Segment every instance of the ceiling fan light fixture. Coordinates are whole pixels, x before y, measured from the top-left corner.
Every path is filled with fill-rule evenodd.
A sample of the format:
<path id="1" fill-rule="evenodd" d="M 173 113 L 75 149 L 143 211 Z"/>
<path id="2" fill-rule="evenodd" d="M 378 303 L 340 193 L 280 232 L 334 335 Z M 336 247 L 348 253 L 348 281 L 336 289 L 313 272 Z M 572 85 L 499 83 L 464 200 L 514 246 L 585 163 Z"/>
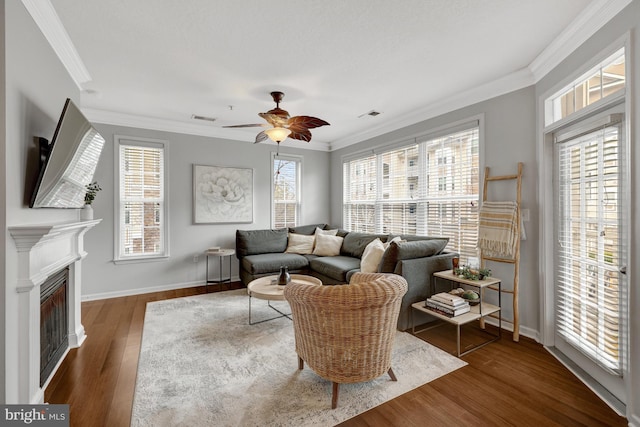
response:
<path id="1" fill-rule="evenodd" d="M 291 134 L 291 130 L 286 128 L 280 127 L 273 127 L 275 128 L 271 128 L 264 131 L 271 140 L 279 144 L 279 143 L 285 139 Z"/>

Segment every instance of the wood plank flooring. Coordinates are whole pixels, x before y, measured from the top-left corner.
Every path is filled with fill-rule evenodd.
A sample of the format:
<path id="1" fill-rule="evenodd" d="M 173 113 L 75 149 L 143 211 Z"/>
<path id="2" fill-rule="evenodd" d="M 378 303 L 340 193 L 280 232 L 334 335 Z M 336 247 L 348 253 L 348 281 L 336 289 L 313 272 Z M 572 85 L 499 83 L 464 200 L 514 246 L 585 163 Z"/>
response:
<path id="1" fill-rule="evenodd" d="M 502 339 L 462 357 L 469 365 L 431 382 L 345 422 L 340 426 L 537 426 L 627 426 L 627 419 L 619 416 L 577 379 L 540 345 L 523 336 L 518 344 L 512 341 L 509 333 L 504 333 Z M 82 313 L 87 339 L 81 348 L 71 350 L 44 393 L 46 403 L 70 403 L 70 425 L 80 427 L 129 426 L 146 302 L 206 293 L 203 286 L 191 288 L 82 303 Z M 455 331 L 447 325 L 423 333 L 419 336 L 451 352 L 455 350 Z M 463 346 L 483 338 L 481 331 L 474 327 L 463 329 Z M 327 402 L 330 402 L 330 386 L 327 390 Z M 238 282 L 230 288 L 242 287 Z M 219 288 L 209 286 L 210 292 Z"/>

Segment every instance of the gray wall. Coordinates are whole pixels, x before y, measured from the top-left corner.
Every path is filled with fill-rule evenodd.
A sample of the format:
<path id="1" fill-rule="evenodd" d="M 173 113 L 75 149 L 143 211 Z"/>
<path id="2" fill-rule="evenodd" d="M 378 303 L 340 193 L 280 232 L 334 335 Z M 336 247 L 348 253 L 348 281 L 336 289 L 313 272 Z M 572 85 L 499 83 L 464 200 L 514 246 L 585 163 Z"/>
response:
<path id="1" fill-rule="evenodd" d="M 235 248 L 235 230 L 240 229 L 259 229 L 271 227 L 270 208 L 271 153 L 276 150 L 275 145 L 249 143 L 197 136 L 96 124 L 98 130 L 107 141 L 95 178 L 103 189 L 97 196 L 93 205 L 95 218 L 102 218 L 102 222 L 86 236 L 85 247 L 89 255 L 83 263 L 83 298 L 92 299 L 203 284 L 205 279 L 205 261 L 202 251 L 211 246 Z M 170 257 L 158 261 L 114 264 L 114 186 L 118 184 L 114 174 L 114 135 L 160 139 L 169 142 L 168 166 L 169 182 L 168 192 Z M 193 224 L 192 219 L 192 164 L 254 168 L 254 223 L 228 224 Z M 329 154 L 321 151 L 302 150 L 294 147 L 305 143 L 287 140 L 280 149 L 280 154 L 293 154 L 302 156 L 303 208 L 301 224 L 327 222 L 329 218 L 329 189 L 328 184 Z M 233 276 L 238 277 L 237 259 L 233 256 L 232 263 Z M 199 262 L 193 263 L 194 255 L 199 255 Z M 217 277 L 217 267 L 210 270 Z"/>
<path id="2" fill-rule="evenodd" d="M 6 226 L 75 220 L 79 218 L 78 210 L 29 209 L 27 200 L 30 195 L 32 182 L 37 174 L 37 151 L 33 139 L 35 135 L 51 139 L 65 100 L 68 96 L 79 104 L 79 90 L 20 1 L 1 2 L 4 13 L 4 50 L 5 95 L 3 99 L 5 130 L 1 143 L 0 156 L 3 160 L 2 179 L 5 183 L 0 191 L 5 193 L 2 217 L 6 217 Z M 6 394 L 6 390 L 17 390 L 16 375 L 20 356 L 17 352 L 17 337 L 13 325 L 5 325 L 6 318 L 17 319 L 16 312 L 18 295 L 15 289 L 17 282 L 17 252 L 13 240 L 7 232 L 4 221 L 2 227 L 5 239 L 5 266 L 1 308 L 4 312 L 0 321 L 5 334 L 4 345 L 5 362 L 2 371 L 4 375 L 3 402 L 16 403 L 17 396 Z"/>
<path id="3" fill-rule="evenodd" d="M 534 87 L 529 87 L 448 113 L 331 153 L 331 219 L 333 224 L 342 224 L 342 164 L 344 156 L 405 139 L 410 139 L 415 135 L 428 133 L 448 125 L 480 115 L 484 115 L 484 142 L 480 149 L 481 174 L 486 166 L 491 168 L 491 175 L 503 175 L 517 173 L 517 163 L 523 161 L 522 208 L 530 210 L 531 220 L 524 225 L 529 239 L 521 242 L 520 285 L 520 315 L 521 333 L 537 338 L 539 318 L 538 313 L 538 302 L 539 294 L 537 277 L 538 271 L 537 256 L 538 252 L 537 237 L 537 173 L 535 139 L 535 108 Z M 502 278 L 506 289 L 513 285 L 513 268 L 509 265 L 492 263 L 490 267 L 493 271 L 494 276 Z M 489 198 L 495 197 L 494 200 L 515 200 L 516 190 L 515 185 L 501 187 L 490 187 Z M 503 301 L 505 318 L 512 319 L 513 314 L 511 297 L 505 294 Z M 497 196 L 500 191 L 511 196 L 503 197 Z M 492 194 L 492 190 L 498 190 Z"/>
<path id="4" fill-rule="evenodd" d="M 635 270 L 640 264 L 640 176 L 637 171 L 637 167 L 640 163 L 640 151 L 637 147 L 638 139 L 638 127 L 640 123 L 640 110 L 637 105 L 640 98 L 640 83 L 638 79 L 640 67 L 640 1 L 634 1 L 543 78 L 536 86 L 536 99 L 544 97 L 546 93 L 560 85 L 570 76 L 619 39 L 630 32 L 631 49 L 629 57 L 632 59 L 627 64 L 627 97 L 631 102 L 631 114 L 627 119 L 631 126 L 630 145 L 631 185 L 630 185 L 631 237 L 628 267 L 630 322 L 628 330 L 631 368 L 625 377 L 627 388 L 627 417 L 631 425 L 640 425 L 640 371 L 638 363 L 640 359 L 640 316 L 637 309 L 640 305 L 640 292 L 638 286 L 638 274 Z"/>

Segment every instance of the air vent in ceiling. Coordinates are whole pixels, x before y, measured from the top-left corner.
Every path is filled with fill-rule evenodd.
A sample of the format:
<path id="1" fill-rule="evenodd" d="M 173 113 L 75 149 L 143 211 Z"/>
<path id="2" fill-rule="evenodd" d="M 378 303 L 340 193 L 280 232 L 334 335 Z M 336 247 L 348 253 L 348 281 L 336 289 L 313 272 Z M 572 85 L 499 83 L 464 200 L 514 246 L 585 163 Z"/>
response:
<path id="1" fill-rule="evenodd" d="M 369 111 L 369 112 L 359 115 L 358 118 L 369 117 L 373 117 L 377 116 L 381 114 L 381 112 L 374 110 Z"/>
<path id="2" fill-rule="evenodd" d="M 192 119 L 206 121 L 212 122 L 216 121 L 216 118 L 199 115 L 193 114 L 191 117 Z"/>

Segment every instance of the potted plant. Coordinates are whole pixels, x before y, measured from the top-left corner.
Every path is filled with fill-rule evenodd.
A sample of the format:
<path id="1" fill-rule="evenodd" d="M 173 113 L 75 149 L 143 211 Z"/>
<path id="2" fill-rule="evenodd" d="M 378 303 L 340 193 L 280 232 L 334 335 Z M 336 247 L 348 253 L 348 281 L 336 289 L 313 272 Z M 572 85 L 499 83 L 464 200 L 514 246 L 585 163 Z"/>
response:
<path id="1" fill-rule="evenodd" d="M 85 205 L 81 212 L 81 220 L 93 220 L 93 209 L 91 205 L 96 197 L 97 192 L 102 190 L 96 181 L 93 182 L 85 186 L 86 190 L 84 199 Z"/>

